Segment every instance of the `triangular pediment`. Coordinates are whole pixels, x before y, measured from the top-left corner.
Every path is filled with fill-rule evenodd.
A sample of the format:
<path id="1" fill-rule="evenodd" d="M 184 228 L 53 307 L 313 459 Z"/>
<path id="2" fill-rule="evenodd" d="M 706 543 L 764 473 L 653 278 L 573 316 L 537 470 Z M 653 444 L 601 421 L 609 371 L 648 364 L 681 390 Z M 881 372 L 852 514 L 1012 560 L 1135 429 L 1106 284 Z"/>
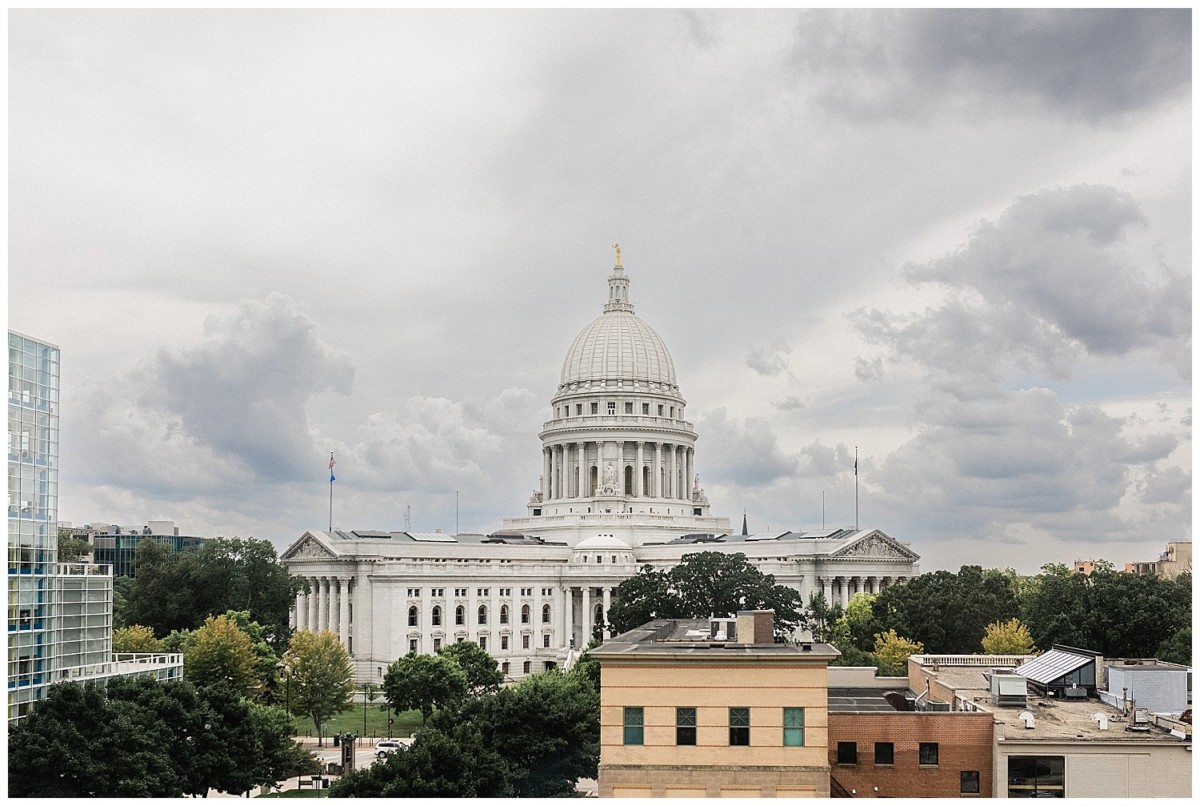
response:
<path id="1" fill-rule="evenodd" d="M 280 556 L 281 560 L 319 559 L 324 560 L 337 559 L 337 555 L 319 538 L 311 532 L 307 532 Z"/>
<path id="2" fill-rule="evenodd" d="M 830 558 L 853 558 L 916 561 L 920 559 L 919 555 L 879 530 L 872 530 L 849 543 L 830 555 Z"/>

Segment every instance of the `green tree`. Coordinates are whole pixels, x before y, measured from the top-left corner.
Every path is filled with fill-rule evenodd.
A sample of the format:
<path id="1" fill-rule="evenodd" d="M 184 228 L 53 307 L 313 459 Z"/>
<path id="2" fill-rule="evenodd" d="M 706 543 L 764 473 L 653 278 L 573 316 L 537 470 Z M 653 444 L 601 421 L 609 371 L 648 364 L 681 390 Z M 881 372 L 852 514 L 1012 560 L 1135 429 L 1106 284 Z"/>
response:
<path id="1" fill-rule="evenodd" d="M 664 574 L 647 565 L 634 577 L 619 584 L 608 617 L 611 630 L 619 634 L 656 618 L 702 618 L 712 615 L 731 615 L 741 610 L 774 610 L 776 641 L 782 641 L 803 623 L 802 599 L 794 589 L 776 583 L 773 575 L 765 575 L 751 564 L 743 553 L 730 554 L 709 551 L 684 555 L 680 563 Z"/>
<path id="2" fill-rule="evenodd" d="M 297 595 L 306 585 L 303 579 L 289 575 L 286 568 L 280 563 L 274 546 L 267 540 L 251 538 L 216 538 L 205 543 L 197 553 L 198 567 L 197 577 L 201 593 L 199 598 L 203 614 L 224 612 L 231 610 L 248 612 L 250 619 L 264 627 L 264 639 L 276 649 L 286 646 L 290 633 L 289 616 Z"/>
<path id="3" fill-rule="evenodd" d="M 511 793 L 497 793 L 503 796 L 544 798 L 573 796 L 578 778 L 596 778 L 599 755 L 599 693 L 587 676 L 551 670 L 522 679 L 519 683 L 486 697 L 463 700 L 457 708 L 440 712 L 434 717 L 433 726 L 445 731 L 452 724 L 470 724 L 481 731 L 485 745 L 501 753 L 509 770 L 507 778 Z"/>
<path id="4" fill-rule="evenodd" d="M 151 628 L 143 625 L 131 625 L 131 626 L 115 629 L 112 635 L 112 652 L 117 653 L 150 653 L 160 651 L 158 642 Z"/>
<path id="5" fill-rule="evenodd" d="M 128 714 L 118 712 L 108 701 L 102 685 L 92 682 L 85 686 L 65 682 L 50 687 L 44 700 L 27 716 L 8 730 L 8 775 L 9 795 L 13 797 L 83 798 L 115 795 L 118 784 L 109 765 L 111 758 L 104 753 L 110 748 L 113 725 L 128 725 Z M 125 790 L 133 789 L 150 796 L 174 797 L 182 793 L 178 780 L 164 782 L 164 765 L 142 755 L 146 741 L 153 742 L 156 737 L 139 733 L 132 738 L 140 745 L 137 753 L 123 754 L 122 761 L 129 765 L 121 772 L 129 779 Z"/>
<path id="6" fill-rule="evenodd" d="M 962 566 L 957 574 L 946 571 L 927 573 L 888 587 L 876 596 L 872 604 L 871 634 L 892 629 L 922 643 L 932 653 L 970 654 L 977 651 L 988 624 L 995 621 L 1004 621 L 1019 616 L 1017 600 L 1004 573 L 993 569 L 984 570 L 979 566 Z"/>
<path id="7" fill-rule="evenodd" d="M 843 617 L 834 622 L 834 641 L 839 647 L 851 644 L 862 650 L 866 650 L 873 646 L 873 634 L 869 632 L 873 621 L 873 603 L 877 597 L 877 594 L 857 593 L 849 600 Z"/>
<path id="8" fill-rule="evenodd" d="M 153 628 L 156 635 L 165 635 L 174 630 L 196 629 L 210 612 L 224 612 L 204 610 L 198 597 L 199 583 L 199 560 L 195 554 L 188 552 L 174 553 L 149 536 L 138 543 L 135 553 L 136 575 L 127 599 L 124 615 L 126 623 L 142 624 Z"/>
<path id="9" fill-rule="evenodd" d="M 822 642 L 833 642 L 837 634 L 837 627 L 844 617 L 844 612 L 841 604 L 837 602 L 830 604 L 825 598 L 822 591 L 814 591 L 809 598 L 806 620 L 815 640 Z"/>
<path id="10" fill-rule="evenodd" d="M 418 710 L 422 716 L 424 726 L 435 709 L 442 708 L 466 696 L 469 684 L 467 674 L 451 655 L 430 655 L 410 653 L 390 665 L 384 677 L 383 685 L 384 697 L 395 711 Z"/>
<path id="11" fill-rule="evenodd" d="M 93 548 L 87 540 L 83 540 L 73 537 L 69 530 L 59 529 L 57 545 L 58 553 L 58 562 L 72 563 L 85 561 L 92 553 Z"/>
<path id="12" fill-rule="evenodd" d="M 354 685 L 348 654 L 335 635 L 327 631 L 318 632 L 300 631 L 293 635 L 283 661 L 289 671 L 292 711 L 312 719 L 318 735 L 318 746 L 322 745 L 322 725 L 331 717 L 347 709 L 353 701 Z"/>
<path id="13" fill-rule="evenodd" d="M 500 671 L 496 660 L 476 643 L 469 641 L 461 641 L 441 647 L 439 654 L 456 662 L 466 675 L 467 683 L 467 692 L 474 695 L 496 690 L 503 683 L 504 677 Z"/>
<path id="14" fill-rule="evenodd" d="M 478 728 L 467 724 L 456 724 L 448 734 L 433 728 L 421 729 L 411 747 L 391 755 L 384 761 L 353 772 L 334 783 L 330 790 L 330 797 L 395 798 L 507 797 L 507 768 L 499 751 L 486 745 Z"/>
<path id="15" fill-rule="evenodd" d="M 994 622 L 987 625 L 986 632 L 981 644 L 985 653 L 996 655 L 1024 655 L 1033 654 L 1036 650 L 1029 632 L 1028 628 L 1017 619 L 1013 618 L 1006 622 Z"/>
<path id="16" fill-rule="evenodd" d="M 249 611 L 237 611 L 229 610 L 224 615 L 237 624 L 238 629 L 249 637 L 256 660 L 256 675 L 263 684 L 259 692 L 259 700 L 265 702 L 282 702 L 283 696 L 279 679 L 279 664 L 281 659 L 273 647 L 268 641 L 268 629 L 250 618 Z"/>
<path id="17" fill-rule="evenodd" d="M 1153 656 L 1161 660 L 1190 667 L 1192 663 L 1192 628 L 1188 626 L 1174 633 L 1160 644 Z"/>
<path id="18" fill-rule="evenodd" d="M 876 634 L 875 639 L 875 649 L 874 654 L 878 660 L 880 673 L 886 676 L 907 676 L 907 660 L 911 655 L 923 653 L 924 648 L 921 642 L 912 640 L 898 635 L 894 629 L 889 629 L 886 633 Z"/>
<path id="19" fill-rule="evenodd" d="M 636 575 L 621 582 L 615 592 L 607 616 L 612 634 L 618 634 L 637 627 L 649 621 L 660 618 L 675 618 L 686 617 L 682 600 L 672 589 L 669 575 L 645 564 Z"/>
<path id="20" fill-rule="evenodd" d="M 113 622 L 114 630 L 131 625 L 128 618 L 129 606 L 129 599 L 133 592 L 136 583 L 134 577 L 118 576 L 113 579 Z"/>
<path id="21" fill-rule="evenodd" d="M 241 630 L 234 620 L 225 615 L 214 617 L 210 616 L 200 628 L 195 631 L 184 655 L 184 671 L 186 678 L 199 687 L 223 682 L 244 696 L 254 696 L 264 683 L 259 675 L 258 660 L 250 636 Z"/>

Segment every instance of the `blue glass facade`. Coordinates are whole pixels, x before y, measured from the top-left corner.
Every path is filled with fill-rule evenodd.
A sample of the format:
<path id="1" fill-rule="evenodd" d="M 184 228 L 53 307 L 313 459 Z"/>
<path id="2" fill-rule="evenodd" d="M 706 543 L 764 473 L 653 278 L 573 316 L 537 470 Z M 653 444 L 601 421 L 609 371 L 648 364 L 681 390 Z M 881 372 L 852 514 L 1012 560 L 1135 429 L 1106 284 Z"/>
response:
<path id="1" fill-rule="evenodd" d="M 56 589 L 59 410 L 59 350 L 54 345 L 9 332 L 8 567 L 8 719 L 26 714 L 32 703 L 43 698 L 54 667 L 54 598 Z"/>

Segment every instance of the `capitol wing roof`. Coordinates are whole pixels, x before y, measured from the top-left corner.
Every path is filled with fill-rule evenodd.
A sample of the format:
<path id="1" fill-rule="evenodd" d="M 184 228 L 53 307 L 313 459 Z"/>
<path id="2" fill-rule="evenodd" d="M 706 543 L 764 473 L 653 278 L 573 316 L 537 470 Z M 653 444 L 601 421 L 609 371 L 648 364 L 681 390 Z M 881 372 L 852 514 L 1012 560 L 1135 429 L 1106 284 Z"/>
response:
<path id="1" fill-rule="evenodd" d="M 318 533 L 310 532 L 305 532 L 305 534 L 291 546 L 280 556 L 280 560 L 309 559 L 338 559 L 338 553 L 331 549 L 325 540 Z"/>
<path id="2" fill-rule="evenodd" d="M 875 559 L 891 559 L 908 562 L 918 561 L 920 556 L 899 542 L 879 530 L 875 529 L 852 538 L 845 546 L 829 555 L 830 559 L 852 558 L 861 557 Z"/>

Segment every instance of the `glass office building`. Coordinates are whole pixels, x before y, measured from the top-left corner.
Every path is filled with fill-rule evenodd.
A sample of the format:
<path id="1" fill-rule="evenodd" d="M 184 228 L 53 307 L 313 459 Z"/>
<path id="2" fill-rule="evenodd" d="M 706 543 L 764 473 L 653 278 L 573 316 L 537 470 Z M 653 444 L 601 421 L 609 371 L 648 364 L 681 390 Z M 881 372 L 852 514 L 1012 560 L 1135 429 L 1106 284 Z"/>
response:
<path id="1" fill-rule="evenodd" d="M 91 563 L 59 563 L 57 553 L 60 356 L 58 347 L 9 331 L 9 363 L 8 652 L 8 720 L 20 719 L 45 695 L 51 683 L 63 681 L 83 682 L 117 676 L 152 674 L 162 681 L 176 678 L 182 675 L 182 659 L 180 654 L 146 654 L 114 656 L 112 652 L 113 580 L 111 566 Z"/>
<path id="2" fill-rule="evenodd" d="M 56 346 L 9 332 L 9 392 L 8 623 L 8 719 L 25 715 L 33 702 L 43 698 L 55 665 L 54 604 L 57 587 L 57 525 L 59 405 L 59 351 Z"/>

